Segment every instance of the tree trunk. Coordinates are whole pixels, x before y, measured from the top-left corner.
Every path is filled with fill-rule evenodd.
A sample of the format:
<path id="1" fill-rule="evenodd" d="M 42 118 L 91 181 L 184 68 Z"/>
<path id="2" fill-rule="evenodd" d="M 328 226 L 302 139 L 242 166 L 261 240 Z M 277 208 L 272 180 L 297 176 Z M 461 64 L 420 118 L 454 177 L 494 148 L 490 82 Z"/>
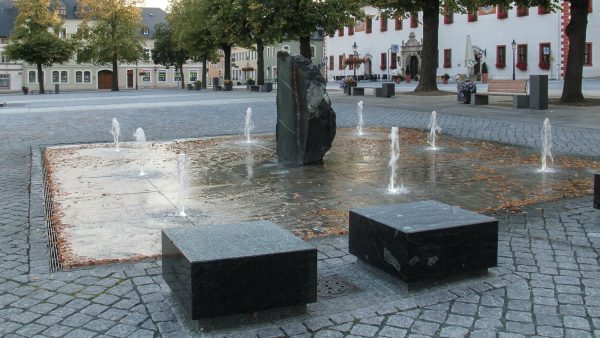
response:
<path id="1" fill-rule="evenodd" d="M 44 83 L 44 79 L 42 65 L 41 63 L 37 63 L 37 68 L 38 80 L 39 90 L 39 94 L 45 94 Z"/>
<path id="2" fill-rule="evenodd" d="M 438 91 L 436 80 L 438 51 L 438 39 L 439 17 L 440 9 L 438 0 L 430 1 L 424 1 L 423 14 L 423 42 L 422 57 L 419 74 L 419 81 L 415 91 L 416 92 Z"/>
<path id="3" fill-rule="evenodd" d="M 570 0 L 570 8 L 571 18 L 565 30 L 569 40 L 569 48 L 565 76 L 561 98 L 561 102 L 580 102 L 584 100 L 582 92 L 582 77 L 584 61 L 584 53 L 586 38 L 586 32 L 588 20 L 588 0 Z"/>
<path id="4" fill-rule="evenodd" d="M 257 85 L 263 85 L 265 84 L 264 63 L 264 43 L 262 39 L 256 39 L 257 53 Z"/>
<path id="5" fill-rule="evenodd" d="M 311 44 L 311 37 L 309 36 L 303 36 L 299 38 L 300 48 L 300 55 L 311 60 L 312 60 Z"/>
<path id="6" fill-rule="evenodd" d="M 223 45 L 222 48 L 224 52 L 224 80 L 231 80 L 231 51 L 232 45 Z"/>
<path id="7" fill-rule="evenodd" d="M 181 63 L 176 66 L 179 70 L 180 75 L 181 89 L 185 89 L 184 75 L 183 68 L 183 63 Z"/>
<path id="8" fill-rule="evenodd" d="M 112 87 L 111 91 L 119 91 L 118 78 L 118 64 L 117 60 L 113 60 L 112 65 Z"/>
<path id="9" fill-rule="evenodd" d="M 202 88 L 205 89 L 207 88 L 207 60 L 205 59 L 203 60 L 202 61 Z"/>

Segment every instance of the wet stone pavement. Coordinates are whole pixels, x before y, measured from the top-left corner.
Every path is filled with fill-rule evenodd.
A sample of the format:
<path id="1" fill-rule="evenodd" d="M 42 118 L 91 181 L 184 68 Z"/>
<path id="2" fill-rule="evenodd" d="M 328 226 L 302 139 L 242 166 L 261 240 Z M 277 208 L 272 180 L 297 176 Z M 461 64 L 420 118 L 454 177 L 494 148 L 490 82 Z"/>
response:
<path id="1" fill-rule="evenodd" d="M 232 102 L 226 94 L 201 93 L 202 103 L 190 100 L 187 105 L 181 104 L 190 93 L 164 94 L 180 106 L 173 108 L 152 96 L 154 92 L 142 92 L 120 109 L 119 96 L 135 96 L 129 92 L 112 95 L 108 93 L 70 94 L 42 97 L 47 103 L 44 111 L 27 107 L 28 103 L 13 103 L 8 97 L 9 109 L 0 111 L 0 133 L 4 136 L 0 151 L 0 213 L 0 337 L 183 337 L 188 336 L 272 337 L 285 336 L 310 337 L 349 337 L 353 336 L 412 337 L 510 337 L 533 336 L 560 337 L 600 337 L 600 270 L 598 264 L 600 245 L 600 212 L 591 208 L 591 196 L 525 207 L 523 214 L 500 213 L 499 266 L 486 275 L 450 281 L 409 291 L 402 284 L 359 263 L 347 253 L 347 239 L 343 236 L 312 240 L 319 250 L 319 281 L 333 292 L 345 285 L 337 294 L 319 298 L 319 303 L 309 305 L 306 314 L 248 324 L 237 328 L 191 333 L 160 274 L 160 263 L 153 260 L 134 263 L 107 265 L 50 273 L 45 239 L 40 148 L 47 145 L 109 141 L 110 118 L 116 115 L 125 131 L 142 125 L 151 141 L 224 134 L 241 134 L 246 102 Z M 448 134 L 499 141 L 533 147 L 539 138 L 539 123 L 446 115 L 439 120 Z M 599 133 L 592 128 L 583 130 L 556 125 L 555 150 L 565 154 L 598 156 Z M 378 107 L 366 120 L 368 124 L 425 128 L 429 116 L 418 112 L 400 111 L 396 108 Z M 258 132 L 272 132 L 274 125 L 274 96 L 242 93 L 235 96 L 252 100 Z M 355 123 L 354 104 L 341 97 L 333 97 L 339 125 L 349 127 Z M 131 108 L 134 100 L 150 102 L 157 99 L 154 108 Z M 94 109 L 76 111 L 60 110 L 81 102 Z M 105 109 L 103 99 L 116 106 Z M 9 110 L 16 104 L 20 110 Z"/>

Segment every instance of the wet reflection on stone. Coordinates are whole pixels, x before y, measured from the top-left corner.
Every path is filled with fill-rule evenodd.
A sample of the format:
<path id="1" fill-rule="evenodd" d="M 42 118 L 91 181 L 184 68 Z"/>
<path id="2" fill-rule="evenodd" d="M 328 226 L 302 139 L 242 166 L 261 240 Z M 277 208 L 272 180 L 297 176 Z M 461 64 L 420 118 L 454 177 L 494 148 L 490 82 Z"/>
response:
<path id="1" fill-rule="evenodd" d="M 63 257 L 75 264 L 128 259 L 159 254 L 160 229 L 168 227 L 231 223 L 258 220 L 269 220 L 284 227 L 305 238 L 347 232 L 348 209 L 412 201 L 432 199 L 474 211 L 485 211 L 503 207 L 516 208 L 525 204 L 592 193 L 590 170 L 600 171 L 599 162 L 586 159 L 555 156 L 556 173 L 547 176 L 536 173 L 541 158 L 535 149 L 529 150 L 487 142 L 444 137 L 437 152 L 425 151 L 427 132 L 404 129 L 400 130 L 402 161 L 399 166 L 410 194 L 392 195 L 386 193 L 389 176 L 389 128 L 365 128 L 365 134 L 370 136 L 356 137 L 353 129 L 340 130 L 331 150 L 320 164 L 288 168 L 277 164 L 276 147 L 273 135 L 256 135 L 251 146 L 241 142 L 239 136 L 207 138 L 149 145 L 147 151 L 146 177 L 140 178 L 137 153 L 132 145 L 123 145 L 121 153 L 106 150 L 113 144 L 50 148 L 46 156 L 54 197 L 55 215 L 60 228 Z M 176 153 L 188 154 L 189 193 L 186 203 L 187 218 L 175 217 L 177 194 Z"/>

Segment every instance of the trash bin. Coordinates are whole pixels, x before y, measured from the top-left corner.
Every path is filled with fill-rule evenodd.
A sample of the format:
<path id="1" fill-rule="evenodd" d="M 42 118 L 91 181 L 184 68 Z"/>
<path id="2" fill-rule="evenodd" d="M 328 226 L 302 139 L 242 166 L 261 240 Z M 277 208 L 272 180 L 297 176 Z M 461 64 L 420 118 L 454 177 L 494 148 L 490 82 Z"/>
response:
<path id="1" fill-rule="evenodd" d="M 54 89 L 56 95 L 57 94 L 59 93 L 59 84 L 55 84 L 55 91 Z"/>

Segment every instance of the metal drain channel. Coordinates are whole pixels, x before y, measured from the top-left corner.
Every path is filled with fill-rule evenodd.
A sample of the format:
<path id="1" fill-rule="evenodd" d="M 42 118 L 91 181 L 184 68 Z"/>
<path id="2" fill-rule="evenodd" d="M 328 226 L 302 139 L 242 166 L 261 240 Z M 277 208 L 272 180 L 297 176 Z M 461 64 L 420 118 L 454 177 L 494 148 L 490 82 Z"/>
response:
<path id="1" fill-rule="evenodd" d="M 338 275 L 334 275 L 332 276 L 328 276 L 321 278 L 317 282 L 317 294 L 319 298 L 332 298 L 339 297 L 353 293 L 361 289 L 347 280 L 343 277 Z"/>
<path id="2" fill-rule="evenodd" d="M 52 195 L 50 191 L 50 187 L 48 183 L 48 174 L 45 161 L 42 157 L 43 182 L 44 190 L 44 200 L 45 216 L 47 236 L 48 240 L 49 258 L 50 272 L 54 272 L 59 271 L 62 267 L 58 257 L 58 245 L 57 236 L 52 221 L 52 212 L 53 208 L 52 199 Z"/>

